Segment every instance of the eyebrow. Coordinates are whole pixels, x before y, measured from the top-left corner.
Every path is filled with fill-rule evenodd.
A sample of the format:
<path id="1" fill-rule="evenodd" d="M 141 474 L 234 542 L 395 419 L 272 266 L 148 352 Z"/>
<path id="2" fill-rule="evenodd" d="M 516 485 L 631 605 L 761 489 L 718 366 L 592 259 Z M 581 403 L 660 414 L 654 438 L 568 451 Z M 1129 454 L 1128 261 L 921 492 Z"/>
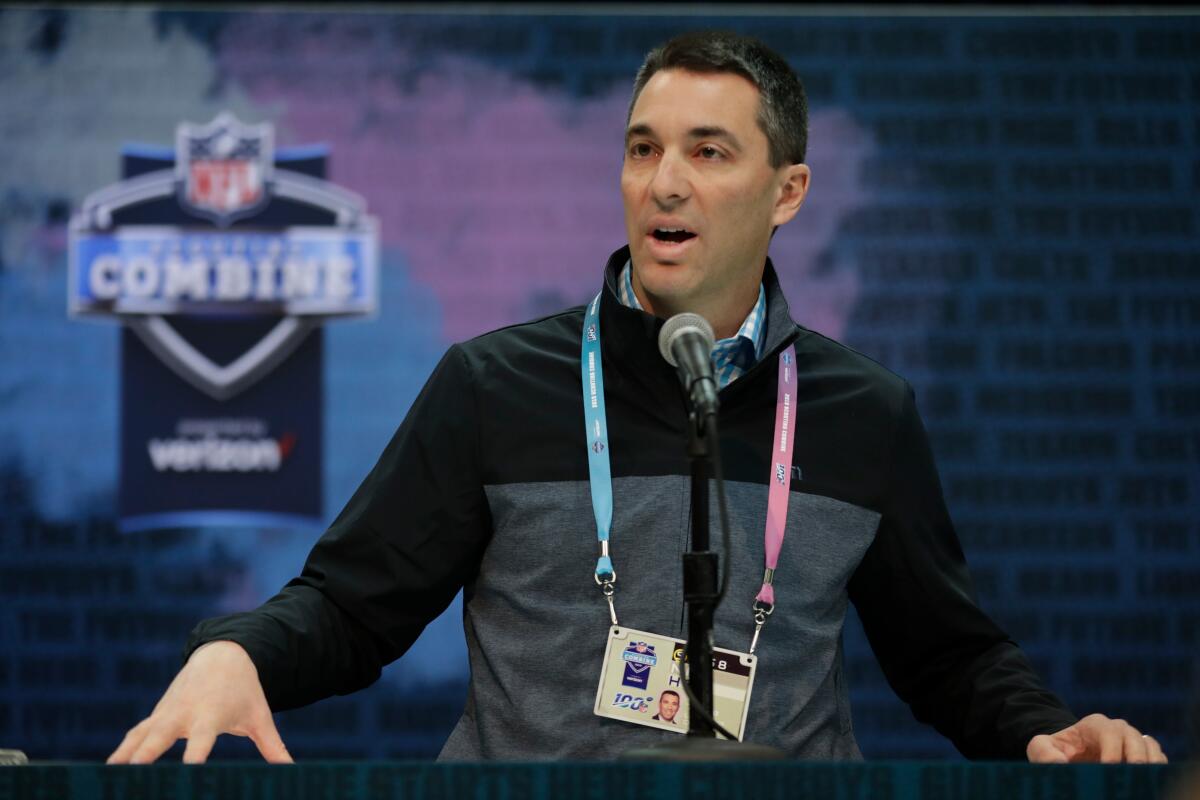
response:
<path id="1" fill-rule="evenodd" d="M 698 126 L 689 130 L 687 134 L 688 138 L 693 140 L 710 139 L 719 139 L 724 141 L 737 151 L 743 150 L 741 143 L 733 133 L 721 126 Z M 630 126 L 626 131 L 625 136 L 626 145 L 634 136 L 655 136 L 654 130 L 647 124 L 641 123 Z"/>

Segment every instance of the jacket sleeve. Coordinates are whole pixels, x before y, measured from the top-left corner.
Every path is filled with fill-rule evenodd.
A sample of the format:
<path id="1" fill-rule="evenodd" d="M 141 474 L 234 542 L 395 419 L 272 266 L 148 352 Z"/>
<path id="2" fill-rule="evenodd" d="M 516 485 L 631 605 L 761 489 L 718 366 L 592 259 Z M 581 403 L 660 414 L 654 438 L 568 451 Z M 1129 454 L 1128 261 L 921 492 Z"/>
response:
<path id="1" fill-rule="evenodd" d="M 218 639 L 235 641 L 246 649 L 255 665 L 271 708 L 278 710 L 304 705 L 334 694 L 348 694 L 376 681 L 382 667 L 402 655 L 430 621 L 446 608 L 460 588 L 473 579 L 491 533 L 490 516 L 480 477 L 475 389 L 464 353 L 456 344 L 446 353 L 369 475 L 312 550 L 300 574 L 262 606 L 253 611 L 206 620 L 194 629 L 185 648 L 185 658 L 200 644 Z"/>
<path id="2" fill-rule="evenodd" d="M 1061 700 L 1043 686 L 1023 652 L 977 605 L 962 550 L 947 511 L 926 433 L 917 412 L 911 388 L 906 383 L 895 431 L 880 524 L 876 536 L 850 582 L 849 591 L 886 678 L 899 697 L 909 704 L 917 719 L 935 727 L 968 758 L 1025 760 L 1025 747 L 1034 735 L 1057 731 L 1078 721 Z"/>

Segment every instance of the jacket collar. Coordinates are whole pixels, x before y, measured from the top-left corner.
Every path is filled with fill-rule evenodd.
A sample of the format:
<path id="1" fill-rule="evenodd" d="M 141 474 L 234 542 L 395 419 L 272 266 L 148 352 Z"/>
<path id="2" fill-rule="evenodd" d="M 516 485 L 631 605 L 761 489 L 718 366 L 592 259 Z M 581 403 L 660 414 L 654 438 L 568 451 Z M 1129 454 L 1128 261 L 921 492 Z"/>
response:
<path id="1" fill-rule="evenodd" d="M 638 368 L 661 367 L 674 372 L 658 353 L 658 334 L 665 321 L 643 311 L 626 307 L 619 301 L 618 284 L 621 270 L 630 258 L 630 251 L 627 245 L 611 255 L 605 268 L 600 312 L 602 333 L 606 346 L 612 346 L 614 355 Z M 779 350 L 796 339 L 803 330 L 791 319 L 788 304 L 780 286 L 772 263 L 768 257 L 764 270 L 763 283 L 766 296 L 767 318 L 762 361 L 771 358 Z"/>

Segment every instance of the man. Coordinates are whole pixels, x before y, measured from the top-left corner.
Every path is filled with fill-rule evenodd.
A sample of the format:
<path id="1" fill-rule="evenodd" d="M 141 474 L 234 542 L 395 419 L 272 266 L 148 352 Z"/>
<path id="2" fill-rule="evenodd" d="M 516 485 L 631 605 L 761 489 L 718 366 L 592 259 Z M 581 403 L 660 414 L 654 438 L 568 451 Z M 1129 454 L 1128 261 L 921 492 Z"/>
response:
<path id="1" fill-rule="evenodd" d="M 676 692 L 672 690 L 665 690 L 661 693 L 658 703 L 660 711 L 651 718 L 654 720 L 668 722 L 676 725 L 675 718 L 678 712 L 680 705 L 680 695 Z"/>
<path id="2" fill-rule="evenodd" d="M 188 739 L 184 761 L 203 762 L 220 732 L 250 736 L 269 761 L 290 761 L 270 713 L 367 686 L 465 586 L 464 622 L 473 677 L 465 711 L 442 752 L 442 758 L 599 758 L 662 740 L 668 733 L 591 713 L 611 614 L 593 579 L 600 505 L 588 454 L 602 450 L 582 424 L 581 358 L 590 338 L 601 351 L 612 508 L 613 612 L 629 627 L 679 637 L 684 617 L 680 575 L 661 571 L 662 556 L 686 548 L 688 533 L 687 409 L 676 373 L 658 356 L 655 339 L 664 318 L 687 310 L 707 317 L 720 340 L 713 356 L 722 387 L 720 427 L 733 545 L 721 567 L 729 572 L 729 595 L 715 615 L 715 643 L 727 648 L 747 648 L 754 625 L 749 610 L 761 579 L 780 356 L 795 359 L 794 450 L 783 544 L 774 574 L 774 611 L 757 645 L 758 668 L 744 736 L 805 758 L 857 758 L 841 664 L 841 627 L 848 600 L 854 602 L 885 673 L 898 694 L 969 757 L 1119 761 L 1165 761 L 1157 743 L 1123 722 L 1095 715 L 1079 720 L 1040 684 L 1021 651 L 975 605 L 963 557 L 943 502 L 928 446 L 908 384 L 869 360 L 793 323 L 766 252 L 774 229 L 795 217 L 808 189 L 805 98 L 800 83 L 783 60 L 755 41 L 727 34 L 689 34 L 651 53 L 639 73 L 629 114 L 621 187 L 629 245 L 611 256 L 595 303 L 451 346 L 369 476 L 311 553 L 302 574 L 258 611 L 202 622 L 188 644 L 194 651 L 149 718 L 132 729 L 109 761 L 151 762 L 180 737 Z M 558 652 L 595 671 L 563 670 Z M 514 705 L 519 696 L 537 696 L 538 704 Z"/>

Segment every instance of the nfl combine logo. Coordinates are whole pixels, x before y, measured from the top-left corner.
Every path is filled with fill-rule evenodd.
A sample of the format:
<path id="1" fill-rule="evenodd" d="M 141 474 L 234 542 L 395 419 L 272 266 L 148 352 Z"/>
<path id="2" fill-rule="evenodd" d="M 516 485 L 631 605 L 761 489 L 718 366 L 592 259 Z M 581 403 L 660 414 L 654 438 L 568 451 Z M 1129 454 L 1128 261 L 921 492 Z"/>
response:
<path id="1" fill-rule="evenodd" d="M 654 647 L 645 642 L 634 642 L 627 646 L 622 655 L 625 664 L 622 685 L 643 689 L 647 689 L 651 668 L 657 664 L 657 658 Z"/>
<path id="2" fill-rule="evenodd" d="M 226 111 L 207 125 L 184 123 L 178 126 L 176 138 L 176 177 L 180 204 L 195 214 L 211 220 L 220 227 L 226 227 L 235 220 L 258 213 L 267 204 L 273 164 L 273 131 L 270 124 L 244 125 Z"/>
<path id="3" fill-rule="evenodd" d="M 119 526 L 125 532 L 166 527 L 320 524 L 323 323 L 330 319 L 374 314 L 377 300 L 378 222 L 368 214 L 364 198 L 325 179 L 329 149 L 321 145 L 277 148 L 271 123 L 246 124 L 224 111 L 207 123 L 181 122 L 170 145 L 125 145 L 121 152 L 121 180 L 90 193 L 71 221 L 68 309 L 72 316 L 113 319 L 123 325 Z"/>
<path id="4" fill-rule="evenodd" d="M 174 149 L 135 154 L 144 171 L 89 195 L 72 221 L 69 308 L 73 315 L 116 317 L 140 337 L 156 356 L 183 379 L 215 400 L 227 400 L 257 382 L 285 359 L 323 319 L 373 314 L 376 300 L 377 228 L 361 197 L 303 170 L 312 148 L 296 148 L 300 153 L 276 151 L 271 124 L 246 125 L 224 111 L 208 124 L 180 123 Z M 272 319 L 276 324 L 233 358 L 215 359 L 172 324 L 173 319 L 200 318 L 215 321 L 232 317 Z"/>

